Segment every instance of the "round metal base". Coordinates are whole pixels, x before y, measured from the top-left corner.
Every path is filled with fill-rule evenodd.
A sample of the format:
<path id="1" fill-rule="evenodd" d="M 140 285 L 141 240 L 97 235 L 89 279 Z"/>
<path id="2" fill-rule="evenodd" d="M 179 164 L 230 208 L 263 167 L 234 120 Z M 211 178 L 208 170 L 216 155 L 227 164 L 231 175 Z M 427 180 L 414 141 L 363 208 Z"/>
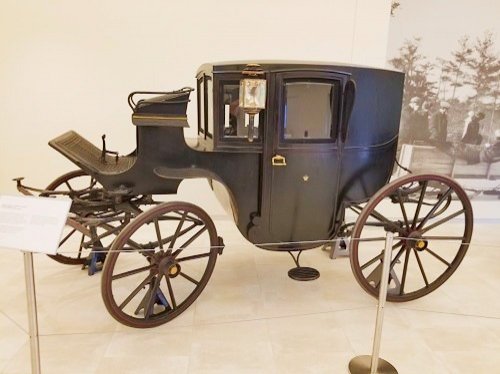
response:
<path id="1" fill-rule="evenodd" d="M 319 271 L 313 268 L 309 267 L 297 267 L 290 269 L 288 272 L 288 276 L 293 279 L 299 281 L 309 281 L 317 279 L 320 275 Z"/>
<path id="2" fill-rule="evenodd" d="M 371 374 L 371 365 L 372 355 L 362 355 L 354 357 L 350 362 L 348 367 L 350 374 Z M 398 373 L 394 366 L 387 361 L 379 357 L 378 362 L 378 368 L 376 372 L 378 374 L 398 374 Z"/>

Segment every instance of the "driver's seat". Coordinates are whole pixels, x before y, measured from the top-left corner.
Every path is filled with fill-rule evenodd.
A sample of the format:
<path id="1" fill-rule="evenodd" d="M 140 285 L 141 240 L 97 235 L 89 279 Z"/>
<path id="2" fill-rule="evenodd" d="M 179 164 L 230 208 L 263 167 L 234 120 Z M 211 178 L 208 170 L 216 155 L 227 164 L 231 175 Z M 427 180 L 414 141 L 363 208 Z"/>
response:
<path id="1" fill-rule="evenodd" d="M 134 164 L 137 158 L 135 153 L 125 156 L 112 156 L 103 152 L 97 147 L 74 131 L 69 131 L 50 141 L 49 145 L 65 156 L 74 163 L 89 174 L 114 175 L 123 173 L 131 168 Z"/>

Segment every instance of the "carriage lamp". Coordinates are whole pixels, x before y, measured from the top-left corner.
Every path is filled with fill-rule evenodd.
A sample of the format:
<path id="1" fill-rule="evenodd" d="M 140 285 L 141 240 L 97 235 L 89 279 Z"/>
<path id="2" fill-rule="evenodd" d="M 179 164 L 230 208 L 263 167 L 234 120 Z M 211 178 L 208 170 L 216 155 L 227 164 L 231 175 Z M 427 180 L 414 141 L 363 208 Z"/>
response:
<path id="1" fill-rule="evenodd" d="M 249 64 L 241 73 L 249 77 L 240 80 L 239 99 L 239 106 L 245 113 L 249 115 L 248 133 L 247 137 L 249 142 L 253 142 L 254 136 L 254 117 L 263 109 L 265 109 L 266 95 L 266 80 L 260 77 L 264 75 L 264 73 L 260 65 L 254 64 Z"/>

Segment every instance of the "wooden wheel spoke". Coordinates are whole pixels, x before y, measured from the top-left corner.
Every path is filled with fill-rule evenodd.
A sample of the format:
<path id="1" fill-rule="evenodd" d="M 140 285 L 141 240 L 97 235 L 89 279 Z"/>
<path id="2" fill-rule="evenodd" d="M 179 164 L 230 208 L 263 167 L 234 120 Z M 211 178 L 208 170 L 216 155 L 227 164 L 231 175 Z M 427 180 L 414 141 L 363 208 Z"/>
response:
<path id="1" fill-rule="evenodd" d="M 352 204 L 354 205 L 350 205 L 349 208 L 350 209 L 357 214 L 358 214 L 358 216 L 360 215 L 363 209 L 363 208 L 356 204 Z"/>
<path id="2" fill-rule="evenodd" d="M 179 219 L 180 217 L 172 215 L 163 215 L 165 216 L 157 217 L 158 221 L 179 221 Z M 203 221 L 200 220 L 187 214 L 185 220 L 185 221 L 193 223 L 197 225 L 199 225 L 203 224 Z"/>
<path id="3" fill-rule="evenodd" d="M 197 281 L 193 278 L 181 271 L 179 274 L 180 275 L 183 277 L 196 285 L 197 285 L 201 282 Z"/>
<path id="4" fill-rule="evenodd" d="M 376 219 L 384 224 L 384 226 L 388 226 L 392 227 L 393 230 L 397 232 L 401 231 L 401 227 L 399 225 L 385 217 L 385 216 L 378 212 L 374 209 L 370 215 Z"/>
<path id="5" fill-rule="evenodd" d="M 418 224 L 417 229 L 421 229 L 433 215 L 445 200 L 449 198 L 450 195 L 453 191 L 451 187 L 445 192 L 447 193 L 443 194 L 436 204 L 433 207 L 427 214 L 422 221 Z"/>
<path id="6" fill-rule="evenodd" d="M 206 228 L 208 227 L 204 226 L 189 239 L 182 245 L 181 244 L 181 248 L 184 248 L 188 246 L 195 240 L 204 232 L 208 229 Z"/>
<path id="7" fill-rule="evenodd" d="M 175 260 L 178 262 L 189 261 L 198 259 L 208 257 L 211 255 L 211 252 L 206 252 L 206 253 L 194 255 L 182 257 Z"/>
<path id="8" fill-rule="evenodd" d="M 205 231 L 207 230 L 207 227 L 204 225 L 201 229 L 197 231 L 194 235 L 183 244 L 180 247 L 180 248 L 173 252 L 172 257 L 174 258 L 184 249 L 188 246 L 195 240 Z"/>
<path id="9" fill-rule="evenodd" d="M 445 264 L 450 268 L 452 266 L 451 264 L 436 253 L 430 249 L 428 248 L 425 249 L 425 250 L 437 259 Z"/>
<path id="10" fill-rule="evenodd" d="M 431 230 L 443 224 L 460 215 L 463 213 L 465 213 L 465 209 L 462 209 L 448 216 L 437 221 L 426 227 L 419 231 L 422 233 L 422 234 Z"/>
<path id="11" fill-rule="evenodd" d="M 408 267 L 410 254 L 410 249 L 408 248 L 407 247 L 406 251 L 403 270 L 401 283 L 399 293 L 401 295 L 403 295 L 406 281 Z"/>
<path id="12" fill-rule="evenodd" d="M 163 249 L 163 245 L 162 240 L 160 229 L 158 219 L 155 219 L 154 222 L 156 235 L 158 240 L 160 250 L 161 249 Z"/>
<path id="13" fill-rule="evenodd" d="M 124 226 L 125 228 L 125 224 L 122 224 L 116 227 L 109 224 L 102 224 L 98 226 L 106 230 L 105 232 L 97 236 L 97 237 L 99 240 L 107 237 L 113 234 L 117 233 L 123 229 Z"/>
<path id="14" fill-rule="evenodd" d="M 172 305 L 172 308 L 175 310 L 177 307 L 177 305 L 173 290 L 170 279 L 170 277 L 166 276 L 166 281 L 169 294 Z"/>
<path id="15" fill-rule="evenodd" d="M 375 284 L 375 289 L 379 286 L 382 273 L 383 261 L 382 262 L 383 253 L 383 251 L 379 256 L 375 256 L 380 258 L 380 263 L 375 268 L 366 278 L 367 282 L 373 281 Z M 398 252 L 397 254 L 391 262 L 390 267 L 390 271 L 392 271 L 394 266 L 401 255 L 405 249 L 406 248 L 401 248 Z M 393 249 L 395 249 L 394 247 L 393 245 Z M 372 263 L 375 262 L 374 260 Z"/>
<path id="16" fill-rule="evenodd" d="M 168 248 L 171 249 L 172 249 L 174 245 L 176 240 L 178 237 L 181 230 L 182 226 L 184 223 L 187 215 L 187 211 L 184 211 L 184 212 L 181 217 L 181 218 L 171 241 Z"/>
<path id="17" fill-rule="evenodd" d="M 195 222 L 198 224 L 202 224 L 203 222 L 198 217 L 190 215 L 188 211 L 184 210 L 182 214 L 180 209 L 179 211 L 172 212 L 175 213 L 182 217 L 183 216 L 185 216 L 185 220 L 191 222 Z M 178 219 L 177 217 L 176 219 Z"/>
<path id="18" fill-rule="evenodd" d="M 193 223 L 193 224 L 182 230 L 181 230 L 177 236 L 177 238 L 178 238 L 188 233 L 198 226 L 197 224 Z M 169 243 L 174 237 L 174 235 L 172 235 L 165 239 L 163 239 L 164 244 Z"/>
<path id="19" fill-rule="evenodd" d="M 70 192 L 74 192 L 74 190 L 70 184 L 68 180 L 67 180 L 64 182 L 66 186 L 67 186 L 70 191 Z"/>
<path id="20" fill-rule="evenodd" d="M 359 268 L 362 270 L 366 269 L 368 267 L 379 260 L 381 260 L 383 256 L 383 251 L 382 253 L 374 257 Z"/>
<path id="21" fill-rule="evenodd" d="M 157 265 L 148 265 L 143 267 L 131 270 L 121 273 L 113 275 L 111 279 L 114 280 L 115 280 L 126 277 L 136 274 L 146 271 L 147 271 L 155 267 Z"/>
<path id="22" fill-rule="evenodd" d="M 361 271 L 365 269 L 374 263 L 378 260 L 381 260 L 383 257 L 383 250 L 380 254 L 374 257 L 360 267 Z M 401 246 L 402 245 L 402 241 L 399 241 L 399 242 L 392 246 L 392 250 L 393 250 Z"/>
<path id="23" fill-rule="evenodd" d="M 145 244 L 139 244 L 139 247 L 143 249 L 149 250 L 153 250 L 160 247 L 160 242 L 163 246 L 164 245 L 170 242 L 174 237 L 174 235 L 170 235 L 169 237 L 163 238 L 159 241 L 151 242 L 149 242 Z M 182 230 L 181 231 L 178 236 L 180 237 L 181 236 L 187 233 L 197 226 L 196 224 L 192 224 L 192 225 Z"/>
<path id="24" fill-rule="evenodd" d="M 82 234 L 80 242 L 79 247 L 77 258 L 77 259 L 81 259 L 82 251 L 83 251 L 83 247 L 85 236 L 86 235 Z"/>
<path id="25" fill-rule="evenodd" d="M 400 189 L 398 189 L 397 192 L 397 194 L 401 211 L 402 212 L 404 221 L 406 228 L 408 228 L 410 227 L 407 215 L 406 209 L 405 209 Z"/>
<path id="26" fill-rule="evenodd" d="M 416 249 L 413 249 L 413 251 L 417 260 L 418 265 L 424 281 L 427 287 L 429 286 L 429 282 L 428 281 L 422 264 L 421 261 L 420 257 Z"/>
<path id="27" fill-rule="evenodd" d="M 394 258 L 393 258 L 391 262 L 390 269 L 392 270 L 394 266 L 397 262 L 399 259 L 399 258 L 405 250 L 404 246 L 403 248 L 400 249 Z"/>
<path id="28" fill-rule="evenodd" d="M 422 183 L 422 187 L 421 191 L 417 205 L 412 224 L 412 229 L 416 227 L 417 222 L 421 207 L 422 207 L 423 199 L 424 199 L 428 183 L 428 181 L 427 180 Z"/>
<path id="29" fill-rule="evenodd" d="M 155 250 L 153 249 L 148 250 L 144 248 L 143 247 L 143 246 L 136 242 L 130 239 L 128 239 L 126 243 L 131 247 L 123 247 L 122 246 L 121 251 L 136 251 L 146 256 L 148 256 Z"/>
<path id="30" fill-rule="evenodd" d="M 151 281 L 154 276 L 154 274 L 149 274 L 129 295 L 119 306 L 120 311 L 121 309 L 122 311 L 125 307 L 139 292 L 142 289 Z"/>
<path id="31" fill-rule="evenodd" d="M 76 230 L 74 227 L 61 241 L 59 244 L 59 246 L 62 246 L 76 231 Z"/>

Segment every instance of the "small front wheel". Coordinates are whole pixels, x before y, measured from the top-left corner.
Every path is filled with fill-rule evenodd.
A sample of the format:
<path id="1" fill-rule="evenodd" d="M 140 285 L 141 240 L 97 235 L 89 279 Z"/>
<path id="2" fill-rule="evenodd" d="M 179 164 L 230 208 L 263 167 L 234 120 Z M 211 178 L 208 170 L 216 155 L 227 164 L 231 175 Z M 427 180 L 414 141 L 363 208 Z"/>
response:
<path id="1" fill-rule="evenodd" d="M 59 245 L 58 252 L 54 255 L 47 255 L 52 259 L 60 263 L 70 265 L 84 265 L 87 260 L 87 256 L 90 250 L 84 246 L 85 242 L 92 242 L 92 236 L 89 228 L 79 223 L 75 220 L 69 218 L 66 224 L 62 239 Z M 72 191 L 89 189 L 93 188 L 97 183 L 94 178 L 90 176 L 82 170 L 76 170 L 67 173 L 57 178 L 46 187 L 46 191 L 39 196 L 44 197 L 61 196 L 59 195 L 71 196 Z"/>
<path id="2" fill-rule="evenodd" d="M 192 204 L 181 202 L 168 202 L 156 206 L 136 217 L 116 238 L 108 254 L 102 274 L 101 291 L 106 308 L 116 320 L 128 326 L 138 328 L 150 328 L 166 323 L 179 315 L 193 303 L 205 287 L 213 271 L 217 257 L 220 252 L 219 242 L 214 224 L 206 212 Z"/>

